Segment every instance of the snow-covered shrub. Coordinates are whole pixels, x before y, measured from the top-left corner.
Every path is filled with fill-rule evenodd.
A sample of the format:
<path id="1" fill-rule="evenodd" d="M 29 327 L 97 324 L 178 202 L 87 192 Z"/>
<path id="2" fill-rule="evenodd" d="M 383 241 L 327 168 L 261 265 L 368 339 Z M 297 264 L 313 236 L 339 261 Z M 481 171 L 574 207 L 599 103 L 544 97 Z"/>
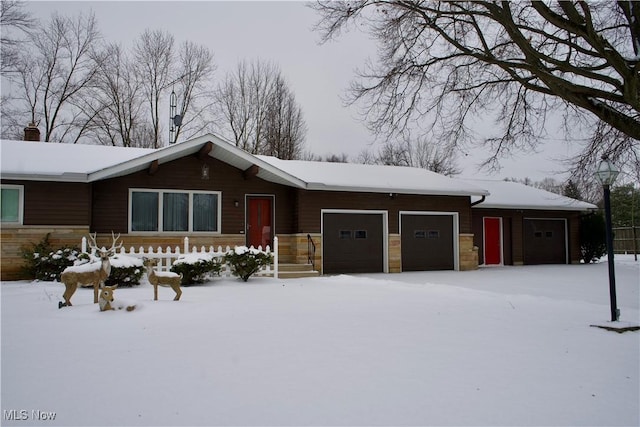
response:
<path id="1" fill-rule="evenodd" d="M 605 234 L 606 228 L 605 221 L 602 214 L 597 213 L 589 215 L 582 216 L 580 222 L 580 232 L 579 236 L 580 244 L 580 250 L 581 260 L 585 263 L 590 263 L 595 261 L 602 257 L 606 252 L 606 243 Z"/>
<path id="2" fill-rule="evenodd" d="M 180 256 L 175 262 L 169 270 L 182 275 L 182 286 L 186 286 L 197 283 L 202 283 L 210 277 L 214 275 L 219 275 L 221 268 L 221 264 L 219 259 L 211 254 L 205 253 L 193 253 Z"/>
<path id="3" fill-rule="evenodd" d="M 25 261 L 24 269 L 25 273 L 34 279 L 45 281 L 60 281 L 60 275 L 65 268 L 74 264 L 80 254 L 80 248 L 66 246 L 56 249 L 52 248 L 49 241 L 49 232 L 40 242 L 29 247 L 23 247 L 20 254 Z"/>
<path id="4" fill-rule="evenodd" d="M 104 283 L 108 286 L 118 285 L 120 287 L 130 287 L 139 285 L 144 272 L 144 268 L 142 259 L 121 254 L 117 254 L 110 258 L 111 270 L 109 277 Z"/>
<path id="5" fill-rule="evenodd" d="M 272 255 L 263 251 L 253 248 L 248 248 L 245 246 L 237 246 L 232 250 L 228 251 L 225 255 L 225 262 L 230 265 L 232 274 L 240 278 L 246 282 L 250 276 L 259 271 L 264 266 L 271 264 L 274 261 Z"/>

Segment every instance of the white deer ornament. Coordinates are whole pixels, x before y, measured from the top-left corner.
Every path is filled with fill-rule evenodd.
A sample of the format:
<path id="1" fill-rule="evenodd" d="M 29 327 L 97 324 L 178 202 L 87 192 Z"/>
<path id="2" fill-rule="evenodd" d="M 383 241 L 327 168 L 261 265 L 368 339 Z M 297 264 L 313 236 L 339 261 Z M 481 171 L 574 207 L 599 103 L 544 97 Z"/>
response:
<path id="1" fill-rule="evenodd" d="M 136 304 L 133 304 L 118 300 L 117 303 L 113 295 L 114 290 L 119 286 L 117 285 L 114 286 L 107 286 L 101 287 L 99 302 L 99 307 L 101 312 L 112 310 L 121 310 L 132 311 L 136 309 Z"/>
<path id="2" fill-rule="evenodd" d="M 96 242 L 96 234 L 90 235 L 90 248 L 94 250 L 100 259 L 100 262 L 96 262 L 74 266 L 67 267 L 61 274 L 61 280 L 65 286 L 65 292 L 63 293 L 64 303 L 60 303 L 59 307 L 66 306 L 71 306 L 71 298 L 79 285 L 88 285 L 93 287 L 94 291 L 94 303 L 98 303 L 98 298 L 99 290 L 104 284 L 104 282 L 109 276 L 111 268 L 109 257 L 115 254 L 116 250 L 122 247 L 122 242 L 116 246 L 117 241 L 121 235 L 115 236 L 112 231 L 112 245 L 108 250 L 98 248 Z"/>
<path id="3" fill-rule="evenodd" d="M 182 275 L 174 272 L 155 272 L 154 268 L 157 264 L 157 260 L 145 258 L 142 263 L 147 268 L 148 281 L 154 288 L 154 301 L 158 301 L 158 286 L 171 287 L 176 294 L 173 301 L 177 301 L 180 299 L 182 292 L 181 287 Z"/>

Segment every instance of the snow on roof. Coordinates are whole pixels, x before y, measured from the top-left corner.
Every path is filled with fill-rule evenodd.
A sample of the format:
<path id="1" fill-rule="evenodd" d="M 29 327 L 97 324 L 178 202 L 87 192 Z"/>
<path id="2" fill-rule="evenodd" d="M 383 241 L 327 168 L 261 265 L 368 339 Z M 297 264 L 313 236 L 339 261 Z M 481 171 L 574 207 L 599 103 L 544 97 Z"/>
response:
<path id="1" fill-rule="evenodd" d="M 598 208 L 593 204 L 577 200 L 540 189 L 515 182 L 492 180 L 482 180 L 474 179 L 469 181 L 488 190 L 490 195 L 486 197 L 486 200 L 472 207 L 478 209 L 487 208 L 510 209 L 536 209 L 553 210 L 584 211 Z"/>
<path id="2" fill-rule="evenodd" d="M 0 140 L 0 172 L 3 179 L 14 179 L 89 182 L 129 173 L 148 166 L 153 160 L 168 161 L 195 152 L 207 142 L 213 142 L 218 148 L 212 150 L 212 155 L 238 168 L 245 169 L 252 164 L 260 166 L 259 176 L 267 180 L 310 190 L 342 191 L 439 195 L 487 196 L 486 200 L 473 207 L 481 208 L 566 210 L 579 211 L 596 209 L 595 205 L 583 202 L 518 183 L 505 181 L 450 178 L 424 169 L 408 167 L 286 160 L 268 156 L 252 156 L 210 133 L 182 143 L 159 149 L 128 148 L 108 146 Z"/>
<path id="3" fill-rule="evenodd" d="M 420 168 L 393 166 L 355 164 L 292 160 L 282 160 L 274 157 L 258 155 L 259 159 L 305 182 L 308 190 L 387 192 L 410 194 L 449 195 L 485 195 L 489 193 L 481 187 L 465 181 L 448 177 Z"/>
<path id="4" fill-rule="evenodd" d="M 80 181 L 86 181 L 89 174 L 139 157 L 157 151 L 152 149 L 132 148 L 95 145 L 36 142 L 1 140 L 0 145 L 0 169 L 3 179 L 14 178 L 35 180 Z"/>

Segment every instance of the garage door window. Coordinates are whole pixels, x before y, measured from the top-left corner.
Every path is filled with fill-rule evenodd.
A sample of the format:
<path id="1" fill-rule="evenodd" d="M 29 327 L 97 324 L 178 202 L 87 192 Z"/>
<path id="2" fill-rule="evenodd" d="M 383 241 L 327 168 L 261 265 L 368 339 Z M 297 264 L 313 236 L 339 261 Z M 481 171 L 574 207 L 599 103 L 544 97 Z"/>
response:
<path id="1" fill-rule="evenodd" d="M 354 233 L 354 238 L 357 239 L 366 239 L 367 237 L 367 230 L 356 230 Z"/>
<path id="2" fill-rule="evenodd" d="M 436 239 L 440 238 L 440 234 L 439 230 L 429 230 L 428 234 L 428 238 L 431 239 Z"/>
<path id="3" fill-rule="evenodd" d="M 351 231 L 352 230 L 340 230 L 339 233 L 339 238 L 342 239 L 351 239 L 352 236 Z"/>

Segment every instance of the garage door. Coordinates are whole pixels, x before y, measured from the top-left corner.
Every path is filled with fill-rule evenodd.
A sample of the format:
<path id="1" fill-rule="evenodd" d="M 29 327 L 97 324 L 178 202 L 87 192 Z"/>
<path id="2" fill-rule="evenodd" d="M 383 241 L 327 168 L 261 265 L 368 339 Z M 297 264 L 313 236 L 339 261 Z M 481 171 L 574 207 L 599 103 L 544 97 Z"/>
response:
<path id="1" fill-rule="evenodd" d="M 342 213 L 323 213 L 323 274 L 384 272 L 384 251 L 383 247 L 384 239 L 383 235 L 384 229 L 383 224 L 384 216 L 380 214 Z"/>
<path id="2" fill-rule="evenodd" d="M 567 263 L 566 227 L 566 221 L 561 219 L 524 219 L 523 228 L 524 260 L 524 264 L 563 264 Z"/>
<path id="3" fill-rule="evenodd" d="M 427 215 L 401 214 L 401 237 L 402 271 L 450 270 L 454 270 L 454 238 L 453 223 L 454 217 L 450 215 Z"/>

